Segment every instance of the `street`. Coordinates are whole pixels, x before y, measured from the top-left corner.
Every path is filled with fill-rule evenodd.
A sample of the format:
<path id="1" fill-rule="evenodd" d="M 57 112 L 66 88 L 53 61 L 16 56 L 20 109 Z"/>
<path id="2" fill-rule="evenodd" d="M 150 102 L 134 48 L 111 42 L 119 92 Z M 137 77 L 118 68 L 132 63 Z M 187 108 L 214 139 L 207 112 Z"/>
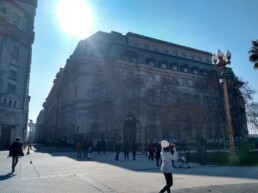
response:
<path id="1" fill-rule="evenodd" d="M 75 151 L 59 150 L 52 148 L 44 148 L 33 149 L 30 154 L 19 159 L 15 173 L 11 173 L 11 158 L 7 159 L 8 151 L 0 151 L 0 193 L 47 193 L 51 192 L 56 193 L 98 193 L 102 192 L 109 193 L 157 193 L 165 184 L 165 180 L 163 175 L 155 164 L 155 161 L 149 161 L 144 154 L 138 153 L 135 160 L 123 161 L 123 153 L 120 154 L 120 161 L 114 161 L 115 153 L 110 152 L 98 154 L 94 152 L 91 160 L 81 158 L 77 160 Z M 258 193 L 258 167 L 226 167 L 205 165 L 201 165 L 194 163 L 190 163 L 191 169 L 183 168 L 176 168 L 174 174 L 174 184 L 172 188 L 172 193 L 194 192 L 192 193 L 211 192 L 220 193 L 224 192 L 229 193 Z"/>

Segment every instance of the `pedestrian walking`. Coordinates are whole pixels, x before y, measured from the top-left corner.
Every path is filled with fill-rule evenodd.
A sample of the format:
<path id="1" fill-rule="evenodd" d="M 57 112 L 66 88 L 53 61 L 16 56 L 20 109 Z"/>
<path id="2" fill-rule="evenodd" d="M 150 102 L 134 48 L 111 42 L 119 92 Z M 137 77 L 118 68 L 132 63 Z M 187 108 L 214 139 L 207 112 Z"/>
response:
<path id="1" fill-rule="evenodd" d="M 163 172 L 166 181 L 166 185 L 161 189 L 159 193 L 163 193 L 166 191 L 168 192 L 166 193 L 171 193 L 170 187 L 171 188 L 173 184 L 173 174 L 172 176 L 173 168 L 171 162 L 173 160 L 177 161 L 177 155 L 175 146 L 173 149 L 174 153 L 174 155 L 171 154 L 169 145 L 170 145 L 168 141 L 164 140 L 161 143 L 162 150 L 161 154 L 161 158 L 162 162 L 160 170 Z"/>
<path id="2" fill-rule="evenodd" d="M 175 144 L 171 143 L 170 142 L 170 146 L 169 146 L 171 154 L 174 155 L 175 155 L 174 148 L 176 147 Z M 172 165 L 175 169 L 175 164 L 173 159 L 172 161 Z"/>
<path id="3" fill-rule="evenodd" d="M 106 145 L 107 145 L 105 140 L 102 140 L 102 148 L 104 155 L 106 152 Z"/>
<path id="4" fill-rule="evenodd" d="M 96 147 L 98 155 L 99 153 L 100 155 L 101 145 L 101 141 L 98 141 Z"/>
<path id="5" fill-rule="evenodd" d="M 9 156 L 7 157 L 12 157 L 12 172 L 15 172 L 15 166 L 16 166 L 18 162 L 19 156 L 24 156 L 23 149 L 23 144 L 19 137 L 16 137 L 15 143 L 14 141 L 9 148 Z"/>
<path id="6" fill-rule="evenodd" d="M 149 154 L 148 159 L 149 157 L 149 160 L 153 161 L 154 155 L 154 148 L 155 150 L 153 142 L 151 140 L 148 147 Z"/>
<path id="7" fill-rule="evenodd" d="M 88 153 L 89 145 L 86 140 L 83 145 L 83 158 L 87 158 L 86 159 L 88 158 Z"/>
<path id="8" fill-rule="evenodd" d="M 124 160 L 129 160 L 129 151 L 130 147 L 128 142 L 126 141 L 124 144 L 123 148 L 124 154 Z"/>
<path id="9" fill-rule="evenodd" d="M 88 156 L 87 154 L 88 158 L 88 159 L 92 159 L 92 154 L 93 148 L 91 144 L 90 144 L 88 148 Z"/>
<path id="10" fill-rule="evenodd" d="M 116 155 L 115 156 L 115 160 L 119 161 L 117 160 L 119 160 L 119 156 L 121 149 L 121 144 L 118 140 L 115 145 L 115 151 Z"/>
<path id="11" fill-rule="evenodd" d="M 133 157 L 133 160 L 136 160 L 136 157 L 137 145 L 134 141 L 131 145 L 131 149 Z"/>
<path id="12" fill-rule="evenodd" d="M 161 151 L 161 146 L 160 141 L 157 141 L 156 146 L 155 144 L 155 149 L 156 163 L 157 166 L 160 166 L 160 157 L 161 159 L 160 155 Z"/>
<path id="13" fill-rule="evenodd" d="M 81 142 L 77 142 L 76 144 L 77 158 L 81 158 L 82 142 L 81 144 Z"/>

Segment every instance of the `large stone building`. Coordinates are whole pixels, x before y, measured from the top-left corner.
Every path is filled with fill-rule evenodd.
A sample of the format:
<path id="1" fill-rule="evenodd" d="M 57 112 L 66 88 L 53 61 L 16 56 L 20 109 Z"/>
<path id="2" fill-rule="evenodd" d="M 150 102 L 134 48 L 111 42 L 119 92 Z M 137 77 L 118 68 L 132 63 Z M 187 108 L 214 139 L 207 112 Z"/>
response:
<path id="1" fill-rule="evenodd" d="M 29 91 L 29 82 L 31 62 L 32 46 L 34 39 L 34 21 L 37 4 L 37 0 L 1 0 L 0 3 L 0 149 L 9 147 L 10 143 L 13 142 L 16 136 L 25 137 L 27 126 L 28 117 Z"/>
<path id="2" fill-rule="evenodd" d="M 222 85 L 219 84 L 219 71 L 211 62 L 211 53 L 159 40 L 132 33 L 123 34 L 116 32 L 107 33 L 103 32 L 98 32 L 79 43 L 74 52 L 67 60 L 65 67 L 60 69 L 56 76 L 53 86 L 44 104 L 44 121 L 42 127 L 42 141 L 55 142 L 61 139 L 65 139 L 67 143 L 72 144 L 77 141 L 87 140 L 95 145 L 97 141 L 104 139 L 108 144 L 112 144 L 117 140 L 135 142 L 142 144 L 152 139 L 168 138 L 175 140 L 193 140 L 205 138 L 211 141 L 227 138 L 225 107 L 224 103 Z M 227 74 L 232 123 L 235 136 L 243 136 L 247 134 L 244 101 L 239 90 L 241 83 L 230 68 L 227 68 Z"/>

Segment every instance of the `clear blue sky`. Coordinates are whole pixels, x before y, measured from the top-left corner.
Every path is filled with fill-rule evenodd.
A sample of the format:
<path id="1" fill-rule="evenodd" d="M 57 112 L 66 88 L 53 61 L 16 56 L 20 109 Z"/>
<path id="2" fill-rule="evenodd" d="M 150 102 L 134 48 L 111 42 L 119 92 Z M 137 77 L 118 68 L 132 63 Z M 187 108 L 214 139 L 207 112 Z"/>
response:
<path id="1" fill-rule="evenodd" d="M 254 89 L 258 90 L 258 70 L 254 70 L 252 65 L 248 59 L 248 51 L 251 45 L 252 40 L 258 39 L 257 11 L 258 5 L 258 0 L 85 0 L 91 9 L 93 20 L 89 35 L 93 34 L 98 31 L 102 31 L 106 32 L 115 31 L 123 33 L 132 32 L 162 40 L 214 53 L 219 49 L 225 53 L 227 49 L 231 51 L 232 55 L 232 61 L 231 66 L 236 75 L 244 80 L 249 82 Z M 54 77 L 61 67 L 64 67 L 66 60 L 73 52 L 76 46 L 81 38 L 71 36 L 63 31 L 57 18 L 56 9 L 57 0 L 39 0 L 35 21 L 35 41 L 33 45 L 33 49 L 30 84 L 30 94 L 31 98 L 29 112 L 29 117 L 34 123 L 53 84 Z M 72 14 L 69 10 L 66 15 Z M 258 101 L 258 95 L 256 95 L 256 101 Z M 75 2 L 78 0 L 71 0 L 70 1 Z M 83 25 L 87 26 L 87 22 Z"/>

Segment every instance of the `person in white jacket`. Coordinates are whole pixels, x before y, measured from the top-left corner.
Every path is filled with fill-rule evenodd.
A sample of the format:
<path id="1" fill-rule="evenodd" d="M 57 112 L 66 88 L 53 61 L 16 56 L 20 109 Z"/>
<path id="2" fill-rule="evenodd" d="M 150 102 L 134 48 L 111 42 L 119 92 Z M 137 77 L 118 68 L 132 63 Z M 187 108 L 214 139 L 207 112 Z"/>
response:
<path id="1" fill-rule="evenodd" d="M 166 184 L 159 193 L 163 193 L 166 191 L 168 192 L 166 193 L 171 193 L 170 187 L 171 188 L 173 184 L 173 177 L 172 173 L 174 169 L 173 168 L 172 164 L 172 160 L 177 160 L 177 154 L 175 146 L 173 149 L 174 151 L 174 155 L 171 154 L 169 145 L 170 145 L 168 141 L 164 140 L 161 143 L 162 150 L 161 154 L 161 158 L 162 162 L 160 170 L 162 171 L 164 175 L 166 180 Z"/>

